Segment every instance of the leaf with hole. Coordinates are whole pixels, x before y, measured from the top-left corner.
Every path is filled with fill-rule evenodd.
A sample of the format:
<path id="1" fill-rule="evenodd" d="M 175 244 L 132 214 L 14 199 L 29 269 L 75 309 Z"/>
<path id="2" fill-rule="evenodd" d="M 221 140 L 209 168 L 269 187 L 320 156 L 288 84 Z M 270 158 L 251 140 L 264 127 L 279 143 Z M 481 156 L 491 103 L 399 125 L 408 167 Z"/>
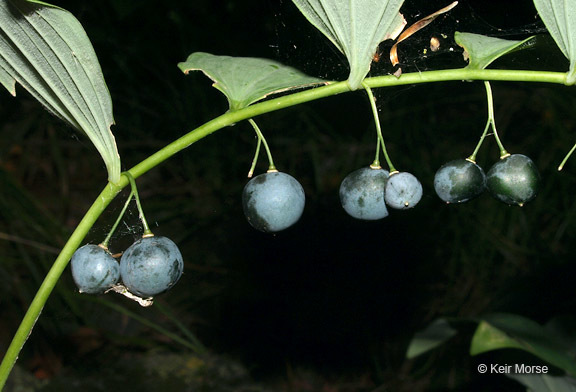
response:
<path id="1" fill-rule="evenodd" d="M 540 17 L 558 46 L 570 62 L 570 67 L 567 76 L 566 83 L 569 85 L 576 83 L 576 2 L 564 0 L 534 0 L 534 3 Z"/>
<path id="2" fill-rule="evenodd" d="M 273 60 L 258 58 L 219 56 L 201 52 L 191 53 L 186 61 L 177 65 L 186 75 L 191 71 L 201 71 L 207 76 L 214 81 L 213 86 L 225 95 L 229 102 L 230 110 L 238 110 L 273 94 L 295 89 L 328 84 L 328 81 L 318 78 L 309 76 L 294 68 L 282 64 Z"/>
<path id="3" fill-rule="evenodd" d="M 325 35 L 347 58 L 350 68 L 348 83 L 352 91 L 361 87 L 362 80 L 368 75 L 373 57 L 380 43 L 388 39 L 395 39 L 403 29 L 406 23 L 405 19 L 399 12 L 404 0 L 292 0 L 307 20 Z"/>
<path id="4" fill-rule="evenodd" d="M 469 61 L 467 68 L 472 69 L 484 69 L 494 61 L 500 57 L 511 52 L 527 48 L 532 46 L 534 37 L 530 37 L 524 40 L 506 40 L 477 34 L 461 32 L 455 32 L 455 42 L 464 49 L 464 58 Z"/>
<path id="5" fill-rule="evenodd" d="M 115 140 L 110 128 L 114 123 L 111 98 L 103 77 L 99 63 L 92 46 L 83 28 L 76 18 L 66 10 L 41 2 L 30 2 L 22 0 L 0 1 L 0 82 L 12 95 L 16 95 L 15 83 L 20 84 L 50 112 L 71 126 L 85 133 L 102 156 L 108 171 L 108 180 L 116 184 L 120 178 L 120 160 Z"/>

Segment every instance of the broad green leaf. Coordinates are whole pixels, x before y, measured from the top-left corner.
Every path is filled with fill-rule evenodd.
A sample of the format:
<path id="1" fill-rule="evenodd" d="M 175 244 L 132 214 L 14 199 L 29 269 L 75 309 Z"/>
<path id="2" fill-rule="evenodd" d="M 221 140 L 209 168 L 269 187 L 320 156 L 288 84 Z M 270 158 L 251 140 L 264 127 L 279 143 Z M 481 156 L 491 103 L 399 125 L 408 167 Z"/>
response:
<path id="1" fill-rule="evenodd" d="M 464 48 L 464 56 L 469 62 L 467 68 L 474 69 L 483 69 L 500 57 L 513 51 L 526 48 L 532 45 L 532 37 L 522 40 L 507 40 L 491 37 L 471 33 L 459 32 L 455 32 L 455 40 L 458 45 Z"/>
<path id="2" fill-rule="evenodd" d="M 293 68 L 269 59 L 221 56 L 201 52 L 197 52 L 190 55 L 185 62 L 178 63 L 178 67 L 186 74 L 192 71 L 201 71 L 207 76 L 214 81 L 213 86 L 222 92 L 228 99 L 230 110 L 238 110 L 264 98 L 272 94 L 317 85 L 330 83 L 325 80 L 309 76 Z"/>
<path id="3" fill-rule="evenodd" d="M 568 354 L 576 358 L 576 316 L 568 315 L 564 315 L 555 317 L 547 322 L 544 326 L 547 334 L 555 337 L 558 341 L 562 342 L 562 345 Z"/>
<path id="4" fill-rule="evenodd" d="M 361 87 L 361 83 L 368 73 L 370 69 L 371 62 L 379 44 L 388 39 L 395 39 L 400 33 L 407 22 L 399 12 L 404 0 L 292 0 L 308 21 L 317 28 L 347 57 L 350 67 L 348 82 L 350 89 L 355 90 Z"/>
<path id="5" fill-rule="evenodd" d="M 506 376 L 519 382 L 528 388 L 527 392 L 576 392 L 576 379 L 568 376 L 554 376 L 546 374 L 506 374 Z"/>
<path id="6" fill-rule="evenodd" d="M 458 331 L 451 327 L 446 319 L 437 319 L 423 330 L 417 333 L 411 341 L 407 351 L 406 357 L 409 359 L 416 357 L 431 350 L 444 343 L 456 334 Z"/>
<path id="7" fill-rule="evenodd" d="M 15 84 L 19 84 L 27 90 L 53 114 L 75 128 L 85 133 L 95 146 L 101 155 L 107 168 L 109 181 L 116 183 L 120 178 L 120 161 L 115 140 L 110 128 L 114 123 L 111 98 L 103 77 L 101 69 L 91 44 L 79 21 L 68 11 L 45 3 L 20 0 L 0 0 L 0 82 L 12 95 L 16 95 Z"/>
<path id="8" fill-rule="evenodd" d="M 566 83 L 570 85 L 576 83 L 576 2 L 572 0 L 534 0 L 535 7 L 549 32 L 561 50 L 570 62 L 570 66 L 567 77 Z"/>
<path id="9" fill-rule="evenodd" d="M 472 339 L 470 350 L 471 355 L 475 355 L 492 350 L 507 348 L 515 348 L 524 350 L 557 367 L 563 369 L 571 375 L 576 375 L 576 361 L 572 356 L 568 355 L 566 347 L 553 335 L 549 334 L 545 328 L 532 320 L 517 315 L 507 314 L 493 314 L 483 318 L 478 327 Z"/>

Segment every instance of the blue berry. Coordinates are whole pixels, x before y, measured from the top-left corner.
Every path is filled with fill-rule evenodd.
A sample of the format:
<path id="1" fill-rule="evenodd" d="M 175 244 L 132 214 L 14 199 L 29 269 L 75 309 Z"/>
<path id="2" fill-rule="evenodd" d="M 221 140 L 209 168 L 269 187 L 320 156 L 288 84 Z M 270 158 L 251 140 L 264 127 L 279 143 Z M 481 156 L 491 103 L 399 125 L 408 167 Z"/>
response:
<path id="1" fill-rule="evenodd" d="M 415 176 L 406 172 L 399 172 L 390 175 L 386 185 L 384 194 L 386 203 L 391 207 L 397 209 L 404 209 L 413 208 L 420 200 L 423 193 L 423 189 L 421 184 Z"/>
<path id="2" fill-rule="evenodd" d="M 519 154 L 513 154 L 499 161 L 492 166 L 488 172 L 487 177 L 487 187 L 491 194 L 497 199 L 508 204 L 521 206 L 535 198 L 540 186 L 540 175 L 534 163 L 529 157 Z"/>
<path id="3" fill-rule="evenodd" d="M 151 297 L 168 290 L 178 281 L 182 274 L 183 270 L 183 258 L 176 244 L 168 238 L 159 236 L 152 236 L 139 239 L 128 248 L 123 254 L 120 263 L 120 272 L 124 286 L 132 293 L 142 297 Z"/>
<path id="4" fill-rule="evenodd" d="M 268 172 L 255 177 L 246 184 L 242 194 L 242 200 L 244 213 L 249 223 L 255 228 L 264 232 L 277 232 L 285 229 L 291 226 L 297 222 L 303 213 L 305 202 L 305 196 L 303 188 L 298 181 L 288 174 L 280 172 Z"/>
<path id="5" fill-rule="evenodd" d="M 89 244 L 81 247 L 74 253 L 71 259 L 71 265 L 72 275 L 75 283 L 81 293 L 96 294 L 104 292 L 113 286 L 118 282 L 120 273 L 118 263 L 107 250 L 97 245 Z"/>
<path id="6" fill-rule="evenodd" d="M 485 190 L 486 184 L 486 176 L 482 168 L 475 163 L 465 159 L 457 159 L 444 164 L 436 173 L 434 179 L 434 187 L 437 194 L 440 198 L 447 203 L 460 203 L 468 201 L 478 196 Z"/>
<path id="7" fill-rule="evenodd" d="M 377 220 L 388 216 L 388 211 L 384 199 L 384 189 L 389 176 L 388 170 L 380 169 L 373 169 L 369 167 L 364 167 L 349 174 L 342 182 L 339 190 L 339 194 L 342 206 L 349 215 L 357 219 L 368 220 Z"/>

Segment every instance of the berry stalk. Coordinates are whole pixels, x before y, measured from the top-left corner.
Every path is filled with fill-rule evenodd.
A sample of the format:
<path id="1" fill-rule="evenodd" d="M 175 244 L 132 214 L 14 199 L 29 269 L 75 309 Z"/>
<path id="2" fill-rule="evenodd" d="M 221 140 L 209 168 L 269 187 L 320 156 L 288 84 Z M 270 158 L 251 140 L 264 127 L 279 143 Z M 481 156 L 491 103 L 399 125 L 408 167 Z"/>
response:
<path id="1" fill-rule="evenodd" d="M 251 118 L 247 119 L 254 129 L 258 137 L 258 143 L 255 157 L 249 174 L 253 172 L 257 159 L 259 152 L 259 147 L 261 141 L 264 146 L 268 157 L 269 165 L 268 172 L 278 172 L 274 164 L 271 152 L 267 142 L 265 138 L 254 120 Z M 251 175 L 248 176 L 251 177 Z"/>
<path id="2" fill-rule="evenodd" d="M 131 188 L 132 192 L 134 195 L 139 213 L 139 216 L 143 226 L 144 231 L 142 237 L 150 237 L 155 236 L 150 229 L 144 214 L 143 208 L 142 208 L 135 180 L 131 173 L 129 171 L 121 173 L 128 178 Z"/>
<path id="3" fill-rule="evenodd" d="M 117 228 L 123 217 L 134 195 L 135 194 L 132 190 L 124 205 L 117 219 L 106 237 L 100 244 L 104 249 L 108 249 L 108 244 L 112 236 Z"/>
<path id="4" fill-rule="evenodd" d="M 493 99 L 492 90 L 489 81 L 483 81 L 486 89 L 488 108 L 488 124 L 492 127 L 495 139 L 498 145 L 500 152 L 500 159 L 503 159 L 511 155 L 506 151 L 500 139 L 496 128 L 494 112 Z"/>
<path id="5" fill-rule="evenodd" d="M 382 148 L 384 155 L 386 161 L 389 167 L 389 172 L 392 173 L 397 171 L 394 167 L 389 157 L 382 134 L 380 122 L 378 112 L 375 101 L 375 98 L 370 87 L 366 84 L 362 84 L 367 93 L 369 97 L 370 104 L 372 109 L 374 119 L 379 142 Z M 377 169 L 381 168 L 379 160 L 379 147 L 377 144 L 375 159 L 370 167 Z"/>

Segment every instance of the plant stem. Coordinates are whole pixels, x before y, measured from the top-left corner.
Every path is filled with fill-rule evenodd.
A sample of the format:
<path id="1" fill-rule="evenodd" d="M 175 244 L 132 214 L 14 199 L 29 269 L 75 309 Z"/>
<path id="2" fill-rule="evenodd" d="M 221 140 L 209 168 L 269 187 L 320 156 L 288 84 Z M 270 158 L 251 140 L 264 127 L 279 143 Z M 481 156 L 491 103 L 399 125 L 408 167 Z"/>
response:
<path id="1" fill-rule="evenodd" d="M 371 89 L 367 85 L 363 85 L 368 95 L 375 123 L 378 139 L 380 142 L 384 156 L 389 167 L 389 172 L 395 172 L 396 170 L 393 165 L 388 155 L 383 136 L 382 135 L 381 126 L 374 96 Z M 371 166 L 379 166 L 379 156 L 378 152 L 379 150 L 379 146 L 377 146 L 377 150 L 375 160 Z"/>
<path id="2" fill-rule="evenodd" d="M 381 137 L 377 136 L 376 147 L 375 157 L 374 160 L 370 166 L 370 168 L 375 169 L 382 169 L 379 158 L 380 148 L 380 138 Z"/>
<path id="3" fill-rule="evenodd" d="M 134 177 L 129 172 L 123 172 L 122 174 L 127 177 L 131 186 L 131 190 L 134 195 L 139 213 L 139 216 L 143 226 L 143 233 L 142 237 L 151 237 L 154 235 L 149 228 L 143 209 L 141 205 L 137 188 Z"/>
<path id="4" fill-rule="evenodd" d="M 500 159 L 507 158 L 510 154 L 506 150 L 503 145 L 500 139 L 496 128 L 494 112 L 492 90 L 489 82 L 485 80 L 484 84 L 486 89 L 488 109 L 488 124 L 490 124 L 493 130 L 494 136 L 499 148 L 500 152 Z"/>
<path id="5" fill-rule="evenodd" d="M 487 135 L 488 130 L 490 129 L 491 123 L 490 119 L 488 119 L 484 130 L 477 145 L 473 152 L 467 159 L 469 161 L 476 163 L 476 156 L 484 140 Z"/>
<path id="6" fill-rule="evenodd" d="M 255 154 L 247 177 L 250 178 L 252 177 L 256 166 L 258 157 L 259 155 L 261 144 L 262 139 L 258 137 L 257 140 L 257 144 Z"/>
<path id="7" fill-rule="evenodd" d="M 88 232 L 101 214 L 121 189 L 120 187 L 109 183 L 96 199 L 84 217 L 77 226 L 49 271 L 31 303 L 11 343 L 8 348 L 0 365 L 0 390 L 3 388 L 21 350 L 26 340 L 30 334 L 49 296 L 73 254 L 85 237 Z"/>
<path id="8" fill-rule="evenodd" d="M 124 205 L 116 221 L 112 227 L 104 241 L 101 242 L 100 246 L 105 247 L 103 248 L 108 249 L 108 244 L 111 238 L 117 227 L 121 221 L 134 195 L 135 194 L 132 190 Z"/>
<path id="9" fill-rule="evenodd" d="M 113 199 L 129 182 L 127 176 L 122 176 L 117 184 L 108 183 L 89 209 L 66 243 L 50 269 L 32 301 L 4 356 L 0 365 L 0 390 L 3 388 L 23 346 L 31 332 L 43 308 L 59 278 L 68 264 L 70 259 L 98 218 Z M 223 128 L 243 120 L 303 103 L 350 91 L 346 81 L 331 83 L 325 86 L 298 92 L 254 104 L 242 109 L 228 112 L 194 129 L 134 166 L 128 171 L 133 178 L 137 178 L 192 144 Z M 371 88 L 448 81 L 482 80 L 553 83 L 566 85 L 566 73 L 560 72 L 509 70 L 488 70 L 449 69 L 444 70 L 410 73 L 406 73 L 398 78 L 392 75 L 364 79 L 364 85 Z"/>
<path id="10" fill-rule="evenodd" d="M 567 161 L 576 149 L 576 145 L 575 143 L 569 152 L 568 152 L 562 161 L 557 170 L 560 171 L 562 170 Z"/>
<path id="11" fill-rule="evenodd" d="M 251 117 L 248 121 L 252 126 L 257 134 L 258 138 L 263 144 L 265 148 L 267 155 L 269 163 L 269 165 L 268 172 L 272 172 L 277 171 L 276 167 L 275 167 L 270 149 L 266 140 L 256 123 Z M 257 148 L 257 155 L 259 151 Z M 255 160 L 258 159 L 256 155 Z"/>

